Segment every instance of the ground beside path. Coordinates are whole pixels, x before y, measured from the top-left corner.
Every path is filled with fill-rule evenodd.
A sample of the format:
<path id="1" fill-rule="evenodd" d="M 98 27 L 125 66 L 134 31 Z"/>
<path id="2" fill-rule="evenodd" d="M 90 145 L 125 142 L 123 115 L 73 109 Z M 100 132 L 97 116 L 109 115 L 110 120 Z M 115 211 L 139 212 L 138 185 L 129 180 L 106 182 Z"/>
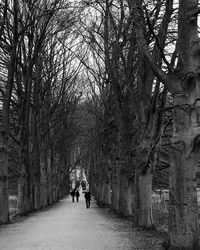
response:
<path id="1" fill-rule="evenodd" d="M 139 231 L 132 227 L 132 223 L 117 217 L 106 209 L 98 208 L 95 201 L 92 201 L 90 209 L 86 209 L 83 196 L 81 193 L 80 202 L 78 203 L 72 203 L 70 197 L 64 199 L 57 204 L 48 209 L 32 214 L 28 217 L 18 222 L 0 227 L 0 250 L 157 250 L 161 248 L 162 239 L 157 236 L 155 236 L 150 232 Z"/>

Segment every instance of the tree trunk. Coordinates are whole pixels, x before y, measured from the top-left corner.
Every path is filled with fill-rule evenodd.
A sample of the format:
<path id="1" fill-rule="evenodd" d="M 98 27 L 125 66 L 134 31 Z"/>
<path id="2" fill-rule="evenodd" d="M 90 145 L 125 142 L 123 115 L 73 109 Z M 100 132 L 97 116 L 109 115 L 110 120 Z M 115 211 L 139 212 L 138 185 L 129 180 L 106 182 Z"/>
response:
<path id="1" fill-rule="evenodd" d="M 103 181 L 103 203 L 106 205 L 110 205 L 111 203 L 110 188 L 110 182 L 108 181 Z"/>
<path id="2" fill-rule="evenodd" d="M 37 122 L 37 117 L 36 113 L 33 114 L 33 116 L 31 112 L 30 118 L 32 125 L 32 127 L 30 124 L 31 129 L 31 133 L 30 133 L 32 137 L 30 141 L 30 151 L 32 155 L 31 160 L 30 158 L 31 163 L 31 167 L 32 183 L 32 196 L 33 208 L 37 210 L 41 208 L 41 185 L 40 180 L 41 182 L 40 163 L 40 154 L 38 133 Z"/>
<path id="3" fill-rule="evenodd" d="M 47 179 L 47 172 L 46 168 L 45 163 L 40 160 L 41 164 L 40 162 L 41 170 L 41 205 L 42 207 L 46 207 L 48 204 L 48 197 L 47 199 L 48 195 L 47 188 L 48 188 Z"/>
<path id="4" fill-rule="evenodd" d="M 119 167 L 119 165 L 117 161 L 115 162 L 115 166 L 113 162 L 112 173 L 112 190 L 111 205 L 112 209 L 116 210 L 117 212 L 119 209 L 119 200 L 120 184 Z"/>
<path id="5" fill-rule="evenodd" d="M 200 249 L 199 240 L 198 210 L 196 189 L 197 185 L 195 176 L 197 169 L 200 151 L 199 148 L 200 144 L 199 143 L 200 139 L 198 129 L 199 123 L 198 119 L 199 115 L 199 100 L 194 101 L 194 105 L 190 106 L 190 103 L 184 96 L 180 95 L 175 97 L 174 119 L 172 143 L 170 173 L 170 190 L 169 197 L 170 195 L 169 216 L 170 220 L 169 227 L 169 233 L 171 249 L 185 249 L 189 250 L 196 249 Z"/>
<path id="6" fill-rule="evenodd" d="M 5 223 L 9 221 L 9 217 L 8 202 L 8 191 L 7 174 L 7 165 L 2 161 L 7 161 L 7 155 L 3 156 L 3 154 L 1 151 L 0 156 L 0 163 L 1 167 L 0 178 L 0 224 L 1 224 Z"/>
<path id="7" fill-rule="evenodd" d="M 104 204 L 103 195 L 104 197 L 104 185 L 103 180 L 101 180 L 100 185 L 100 195 L 99 204 L 102 205 Z"/>
<path id="8" fill-rule="evenodd" d="M 148 109 L 142 101 L 141 104 L 141 123 L 143 126 L 139 124 L 141 128 L 140 133 L 138 137 L 137 158 L 137 163 L 138 161 L 137 167 L 135 171 L 135 199 L 136 225 L 141 227 L 148 228 L 154 228 L 154 225 L 152 211 L 152 183 L 153 175 L 152 170 L 154 167 L 156 162 L 156 158 L 157 146 L 152 149 L 152 145 L 156 142 L 154 140 L 155 126 L 157 119 L 156 112 L 149 114 L 149 113 Z M 146 114 L 150 116 L 149 120 Z"/>
<path id="9" fill-rule="evenodd" d="M 46 176 L 47 180 L 47 197 L 48 205 L 54 204 L 53 203 L 53 194 L 54 190 L 53 181 L 53 150 L 52 148 L 47 150 L 47 178 Z"/>
<path id="10" fill-rule="evenodd" d="M 111 204 L 112 208 L 113 209 L 117 211 L 119 210 L 119 184 L 115 183 L 112 185 L 112 195 L 111 202 L 112 200 Z"/>
<path id="11" fill-rule="evenodd" d="M 48 180 L 47 163 L 47 154 L 46 145 L 44 141 L 41 141 L 40 146 L 40 166 L 41 188 L 41 205 L 42 207 L 46 207 L 48 204 Z"/>
<path id="12" fill-rule="evenodd" d="M 96 185 L 97 195 L 96 196 L 97 204 L 100 204 L 101 196 L 101 184 L 99 180 L 97 180 L 97 187 Z"/>
<path id="13" fill-rule="evenodd" d="M 38 210 L 39 209 L 41 208 L 41 187 L 40 178 L 40 174 L 38 175 L 39 174 L 35 174 L 34 179 L 34 209 Z"/>
<path id="14" fill-rule="evenodd" d="M 32 211 L 31 204 L 31 199 L 30 195 L 31 193 L 30 189 L 31 189 L 30 181 L 30 177 L 26 176 L 28 175 L 22 175 L 22 173 L 18 181 L 18 214 L 23 215 L 25 215 Z"/>
<path id="15" fill-rule="evenodd" d="M 30 127 L 32 127 L 31 135 L 32 137 L 33 149 L 31 150 L 33 155 L 32 159 L 33 171 L 32 169 L 34 181 L 33 179 L 34 191 L 34 209 L 40 209 L 42 205 L 41 204 L 41 175 L 40 154 L 40 139 L 41 137 L 39 131 L 40 133 L 40 128 L 39 124 L 40 118 L 40 108 L 39 101 L 41 89 L 40 82 L 41 84 L 42 74 L 42 70 L 43 66 L 42 61 L 42 57 L 40 53 L 38 53 L 38 57 L 35 64 L 35 76 L 33 90 L 33 103 L 32 108 L 30 112 L 30 118 L 31 120 Z"/>
<path id="16" fill-rule="evenodd" d="M 58 182 L 59 184 L 58 175 L 58 156 L 55 152 L 54 155 L 52 152 L 53 161 L 51 163 L 52 171 L 52 175 L 53 191 L 53 202 L 57 202 L 58 200 Z"/>
<path id="17" fill-rule="evenodd" d="M 0 224 L 4 223 L 9 222 L 9 217 L 8 196 L 8 157 L 9 137 L 9 101 L 6 97 L 3 105 L 2 124 L 3 126 L 1 127 L 0 136 Z M 11 90 L 12 89 L 8 90 L 11 91 Z"/>
<path id="18" fill-rule="evenodd" d="M 120 186 L 119 203 L 119 212 L 125 216 L 131 216 L 132 214 L 132 184 L 128 177 L 125 173 L 121 172 L 120 179 Z"/>
<path id="19" fill-rule="evenodd" d="M 198 1 L 188 0 L 179 0 L 179 7 L 178 32 L 178 56 L 179 54 L 177 69 L 178 75 L 173 82 L 174 91 L 173 130 L 171 156 L 170 191 L 169 195 L 170 199 L 169 214 L 170 221 L 169 230 L 170 245 L 171 249 L 200 249 L 199 236 L 198 209 L 197 204 L 196 185 L 196 172 L 199 164 L 200 148 L 200 96 L 199 83 L 200 51 L 200 46 L 197 21 L 197 17 Z"/>
<path id="20" fill-rule="evenodd" d="M 135 187 L 135 192 L 136 220 L 136 225 L 142 227 L 146 228 L 150 228 L 154 227 L 152 211 L 152 175 L 151 170 L 148 169 L 145 173 L 140 169 L 136 170 L 135 182 L 136 188 Z"/>
<path id="21" fill-rule="evenodd" d="M 20 146 L 19 151 L 19 157 L 20 161 L 19 164 L 19 168 L 20 176 L 18 180 L 18 213 L 22 215 L 25 215 L 33 210 L 33 190 L 33 180 L 30 169 L 29 149 L 27 138 L 28 137 L 24 138 L 26 133 L 25 131 L 23 135 L 22 134 L 21 142 L 23 146 Z"/>

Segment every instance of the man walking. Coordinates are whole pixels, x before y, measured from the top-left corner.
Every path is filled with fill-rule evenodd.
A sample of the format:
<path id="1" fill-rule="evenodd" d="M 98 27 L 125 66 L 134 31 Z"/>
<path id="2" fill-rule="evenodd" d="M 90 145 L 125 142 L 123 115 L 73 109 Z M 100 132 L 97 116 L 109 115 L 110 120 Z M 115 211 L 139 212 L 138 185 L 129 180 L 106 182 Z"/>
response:
<path id="1" fill-rule="evenodd" d="M 80 193 L 79 195 L 79 190 L 77 189 L 75 193 L 77 203 L 78 201 L 79 203 L 79 199 Z"/>
<path id="2" fill-rule="evenodd" d="M 71 192 L 72 202 L 74 202 L 75 190 L 73 188 Z"/>
<path id="3" fill-rule="evenodd" d="M 90 202 L 91 198 L 90 191 L 89 190 L 85 192 L 85 197 L 84 195 L 86 203 L 86 208 L 90 208 Z"/>

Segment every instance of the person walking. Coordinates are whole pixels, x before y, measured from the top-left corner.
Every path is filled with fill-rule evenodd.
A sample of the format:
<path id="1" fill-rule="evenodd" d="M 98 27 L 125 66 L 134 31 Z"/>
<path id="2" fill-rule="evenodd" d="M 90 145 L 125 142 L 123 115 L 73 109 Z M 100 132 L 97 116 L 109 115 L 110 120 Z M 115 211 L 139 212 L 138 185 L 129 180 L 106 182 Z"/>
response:
<path id="1" fill-rule="evenodd" d="M 78 201 L 79 203 L 79 199 L 80 193 L 79 195 L 79 190 L 77 189 L 75 193 L 77 203 Z"/>
<path id="2" fill-rule="evenodd" d="M 72 189 L 71 193 L 72 201 L 73 203 L 74 201 L 75 193 L 75 189 Z"/>
<path id="3" fill-rule="evenodd" d="M 89 189 L 88 191 L 86 191 L 84 196 L 85 198 L 86 204 L 86 208 L 90 208 L 90 203 L 91 197 Z"/>

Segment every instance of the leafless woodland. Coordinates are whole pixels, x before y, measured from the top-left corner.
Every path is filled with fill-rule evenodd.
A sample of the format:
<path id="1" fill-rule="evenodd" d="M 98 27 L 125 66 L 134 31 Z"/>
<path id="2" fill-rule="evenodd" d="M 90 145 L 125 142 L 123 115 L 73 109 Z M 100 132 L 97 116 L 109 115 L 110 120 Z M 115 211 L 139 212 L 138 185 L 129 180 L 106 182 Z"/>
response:
<path id="1" fill-rule="evenodd" d="M 0 191 L 0 224 L 10 222 L 12 209 L 8 202 L 15 198 L 18 204 L 14 213 L 24 215 L 55 203 L 70 191 L 70 174 L 78 169 L 82 169 L 86 175 L 92 193 L 100 205 L 107 205 L 112 209 L 125 216 L 131 216 L 135 226 L 147 229 L 164 228 L 168 234 L 168 239 L 163 246 L 167 249 L 200 249 L 199 236 L 198 203 L 200 140 L 200 52 L 198 20 L 200 9 L 198 0 L 74 0 L 0 0 Z"/>

